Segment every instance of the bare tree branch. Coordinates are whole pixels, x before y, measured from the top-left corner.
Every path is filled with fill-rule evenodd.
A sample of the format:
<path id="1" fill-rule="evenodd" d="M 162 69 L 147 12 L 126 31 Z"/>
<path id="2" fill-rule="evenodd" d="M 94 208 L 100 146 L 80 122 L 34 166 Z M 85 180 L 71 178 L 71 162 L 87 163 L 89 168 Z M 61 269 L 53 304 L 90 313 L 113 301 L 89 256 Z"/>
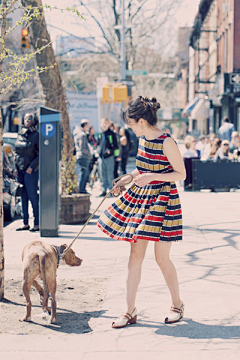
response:
<path id="1" fill-rule="evenodd" d="M 113 49 L 111 43 L 109 42 L 104 30 L 101 25 L 99 21 L 96 18 L 85 4 L 81 1 L 78 2 L 80 2 L 80 6 L 81 5 L 87 10 L 90 15 L 95 21 L 99 27 L 102 32 L 104 38 L 108 44 L 112 52 L 113 52 Z"/>

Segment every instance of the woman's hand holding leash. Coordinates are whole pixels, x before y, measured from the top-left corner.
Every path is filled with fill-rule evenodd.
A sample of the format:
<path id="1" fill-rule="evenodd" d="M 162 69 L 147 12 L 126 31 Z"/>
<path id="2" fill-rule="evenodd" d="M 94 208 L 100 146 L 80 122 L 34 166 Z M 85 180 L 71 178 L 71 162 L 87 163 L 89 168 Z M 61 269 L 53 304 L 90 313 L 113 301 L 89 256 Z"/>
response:
<path id="1" fill-rule="evenodd" d="M 113 187 L 111 191 L 114 197 L 116 197 L 123 193 L 122 192 L 126 190 L 125 185 L 130 184 L 133 180 L 133 175 L 131 174 L 126 174 L 128 175 L 121 176 L 113 180 Z"/>
<path id="2" fill-rule="evenodd" d="M 63 258 L 67 252 L 71 247 L 75 241 L 92 218 L 105 200 L 109 195 L 111 193 L 113 193 L 113 197 L 114 196 L 118 196 L 120 192 L 124 191 L 125 189 L 124 185 L 130 184 L 133 180 L 133 175 L 131 174 L 127 174 L 129 175 L 123 175 L 113 180 L 113 186 L 112 190 L 109 191 L 102 200 L 96 209 L 91 215 L 78 233 L 73 240 L 67 247 L 61 255 L 61 258 Z M 119 191 L 118 195 L 115 194 L 114 191 L 115 189 L 119 189 Z M 114 183 L 118 180 L 117 184 Z"/>

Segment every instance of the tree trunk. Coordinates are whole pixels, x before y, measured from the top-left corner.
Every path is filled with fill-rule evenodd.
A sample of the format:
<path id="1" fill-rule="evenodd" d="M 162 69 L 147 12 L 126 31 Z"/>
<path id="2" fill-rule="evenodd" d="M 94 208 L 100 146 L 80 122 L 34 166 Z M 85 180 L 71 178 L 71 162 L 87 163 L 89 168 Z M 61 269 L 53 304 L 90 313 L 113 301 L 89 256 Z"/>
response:
<path id="1" fill-rule="evenodd" d="M 3 152 L 2 145 L 2 141 L 3 129 L 1 115 L 1 111 L 0 113 L 0 300 L 4 298 L 4 248 L 3 227 L 3 192 L 2 194 L 3 183 L 2 158 L 2 150 Z"/>
<path id="2" fill-rule="evenodd" d="M 41 53 L 36 55 L 37 66 L 41 67 L 50 66 L 56 63 L 56 65 L 52 68 L 39 74 L 39 76 L 45 98 L 45 104 L 46 106 L 62 112 L 63 141 L 63 150 L 64 154 L 67 158 L 71 158 L 73 148 L 67 106 L 67 102 L 64 88 L 62 82 L 59 66 L 56 60 L 52 46 L 50 43 L 50 46 L 45 48 Z M 39 6 L 42 6 L 42 0 L 22 0 L 22 4 L 26 6 L 30 5 L 34 7 L 39 7 L 39 8 L 41 16 L 33 19 L 30 26 L 30 32 L 31 44 L 35 50 L 45 45 L 51 41 L 46 24 L 43 9 Z"/>
<path id="3" fill-rule="evenodd" d="M 3 145 L 2 147 L 3 141 L 3 126 L 1 114 L 1 110 L 0 112 L 0 299 L 1 301 L 4 297 L 4 262 L 5 264 L 4 257 L 4 247 L 3 226 L 3 191 L 2 193 L 3 185 L 3 170 L 2 157 Z M 6 23 L 6 15 L 4 14 L 2 18 L 1 27 L 1 38 L 5 41 Z M 0 43 L 0 56 L 3 52 L 4 47 L 3 43 Z M 7 7 L 6 6 L 6 0 L 3 0 L 2 3 L 3 8 Z M 2 70 L 2 62 L 0 62 L 0 73 Z"/>

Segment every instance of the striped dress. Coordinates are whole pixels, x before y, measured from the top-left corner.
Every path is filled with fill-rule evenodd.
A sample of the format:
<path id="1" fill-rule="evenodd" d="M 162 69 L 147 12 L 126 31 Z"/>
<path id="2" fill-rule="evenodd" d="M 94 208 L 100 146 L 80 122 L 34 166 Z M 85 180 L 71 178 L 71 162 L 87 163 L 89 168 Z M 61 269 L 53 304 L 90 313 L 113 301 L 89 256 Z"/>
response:
<path id="1" fill-rule="evenodd" d="M 120 197 L 102 214 L 97 223 L 101 230 L 109 236 L 115 239 L 127 241 L 136 243 L 138 239 L 154 241 L 164 241 L 169 242 L 182 240 L 182 217 L 181 206 L 179 197 L 175 182 L 168 182 L 154 181 L 142 187 L 140 187 L 133 183 L 126 193 Z M 136 158 L 136 167 L 140 173 L 148 172 L 165 173 L 173 172 L 173 169 L 167 158 L 163 152 L 163 143 L 166 138 L 171 136 L 165 133 L 155 140 L 146 140 L 144 136 L 139 138 L 139 146 Z"/>

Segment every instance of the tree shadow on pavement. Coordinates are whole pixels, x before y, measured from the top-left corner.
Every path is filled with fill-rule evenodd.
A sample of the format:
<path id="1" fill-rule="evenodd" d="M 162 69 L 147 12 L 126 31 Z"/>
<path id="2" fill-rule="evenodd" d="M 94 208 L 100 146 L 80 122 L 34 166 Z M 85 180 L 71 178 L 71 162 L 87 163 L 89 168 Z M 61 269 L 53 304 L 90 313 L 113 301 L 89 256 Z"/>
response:
<path id="1" fill-rule="evenodd" d="M 178 324 L 172 325 L 162 325 L 156 332 L 157 335 L 165 335 L 175 337 L 187 338 L 192 339 L 240 339 L 239 326 L 223 325 L 210 325 L 204 324 L 194 321 L 190 319 L 185 319 Z"/>

